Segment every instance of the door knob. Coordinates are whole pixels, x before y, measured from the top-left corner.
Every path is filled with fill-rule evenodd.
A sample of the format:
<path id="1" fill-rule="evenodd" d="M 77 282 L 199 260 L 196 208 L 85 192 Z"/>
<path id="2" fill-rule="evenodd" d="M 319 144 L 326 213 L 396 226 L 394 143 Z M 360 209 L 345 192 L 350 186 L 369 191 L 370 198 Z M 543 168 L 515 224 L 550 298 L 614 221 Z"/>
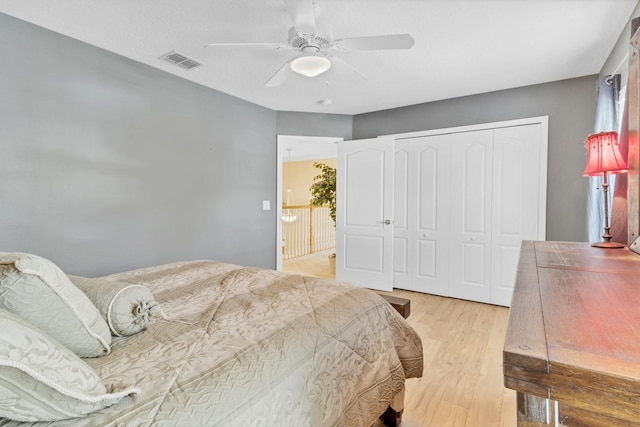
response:
<path id="1" fill-rule="evenodd" d="M 384 224 L 389 225 L 391 224 L 391 221 L 388 219 L 384 221 Z"/>

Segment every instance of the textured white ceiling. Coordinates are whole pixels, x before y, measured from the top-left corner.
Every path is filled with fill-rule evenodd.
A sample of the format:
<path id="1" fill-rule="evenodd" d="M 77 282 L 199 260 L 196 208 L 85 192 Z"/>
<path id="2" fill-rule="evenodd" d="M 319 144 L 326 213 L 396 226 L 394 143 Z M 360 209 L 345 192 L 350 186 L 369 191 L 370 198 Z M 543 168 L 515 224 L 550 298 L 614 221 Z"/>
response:
<path id="1" fill-rule="evenodd" d="M 267 88 L 264 84 L 279 67 L 295 55 L 294 51 L 278 51 L 268 48 L 204 48 L 205 44 L 213 42 L 262 42 L 287 43 L 287 33 L 292 24 L 281 0 L 0 0 L 0 11 L 212 88 L 275 110 L 355 114 L 576 77 L 598 73 L 628 20 L 638 0 L 315 0 L 318 22 L 328 27 L 336 38 L 402 33 L 409 33 L 415 38 L 415 47 L 406 51 L 367 51 L 338 53 L 340 57 L 365 75 L 365 79 L 347 67 L 337 64 L 320 77 L 308 78 L 294 74 L 281 86 Z M 201 62 L 206 66 L 187 71 L 160 60 L 160 56 L 174 49 Z"/>

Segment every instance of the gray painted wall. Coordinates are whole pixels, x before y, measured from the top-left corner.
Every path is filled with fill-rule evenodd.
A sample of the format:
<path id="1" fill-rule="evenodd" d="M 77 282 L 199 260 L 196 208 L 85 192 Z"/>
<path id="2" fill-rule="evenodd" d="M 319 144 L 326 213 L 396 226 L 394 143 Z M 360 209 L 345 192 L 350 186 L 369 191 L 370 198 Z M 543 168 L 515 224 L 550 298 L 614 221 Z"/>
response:
<path id="1" fill-rule="evenodd" d="M 98 275 L 137 267 L 187 259 L 214 259 L 251 266 L 275 267 L 275 210 L 262 211 L 262 200 L 276 200 L 276 116 L 275 112 L 189 82 L 169 74 L 2 14 L 0 14 L 0 53 L 4 64 L 0 69 L 0 251 L 21 251 L 35 253 L 50 258 L 70 274 Z"/>
<path id="2" fill-rule="evenodd" d="M 311 136 L 324 137 L 341 137 L 345 140 L 352 140 L 352 131 L 353 117 L 348 115 L 324 114 L 296 112 L 277 112 L 277 134 L 282 135 Z"/>
<path id="3" fill-rule="evenodd" d="M 585 241 L 586 178 L 581 176 L 586 158 L 583 144 L 587 135 L 593 131 L 595 112 L 597 75 L 458 98 L 353 116 L 353 139 L 359 139 L 388 134 L 435 129 L 540 116 L 549 116 L 548 184 L 547 189 L 547 240 Z"/>
<path id="4" fill-rule="evenodd" d="M 631 14 L 631 17 L 623 30 L 608 57 L 600 72 L 600 76 L 610 75 L 616 73 L 621 75 L 621 88 L 626 85 L 628 78 L 628 57 L 630 50 L 630 40 L 633 35 L 632 32 L 632 20 L 640 16 L 640 3 L 639 1 L 635 8 Z"/>
<path id="5" fill-rule="evenodd" d="M 12 40 L 0 46 L 4 66 L 0 68 L 0 148 L 3 162 L 0 171 L 0 251 L 29 251 L 50 258 L 71 274 L 97 275 L 178 260 L 205 258 L 259 267 L 275 267 L 275 210 L 262 211 L 262 200 L 276 201 L 276 135 L 336 136 L 350 139 L 543 115 L 550 115 L 548 226 L 547 238 L 557 240 L 583 240 L 585 180 L 580 176 L 584 160 L 582 141 L 592 128 L 595 106 L 595 76 L 354 116 L 271 111 L 16 19 L 0 13 L 0 40 Z"/>

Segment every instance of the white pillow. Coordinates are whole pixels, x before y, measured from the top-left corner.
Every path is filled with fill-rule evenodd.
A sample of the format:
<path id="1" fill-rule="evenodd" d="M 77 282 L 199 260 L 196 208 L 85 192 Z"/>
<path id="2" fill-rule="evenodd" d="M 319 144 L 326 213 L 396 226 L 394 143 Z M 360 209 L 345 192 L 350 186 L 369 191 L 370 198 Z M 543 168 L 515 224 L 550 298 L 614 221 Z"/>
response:
<path id="1" fill-rule="evenodd" d="M 0 417 L 18 421 L 52 421 L 80 417 L 114 404 L 126 396 L 132 396 L 141 392 L 138 388 L 123 386 L 112 387 L 112 392 L 108 392 L 95 371 L 71 351 L 47 336 L 41 331 L 21 318 L 0 308 Z"/>
<path id="2" fill-rule="evenodd" d="M 129 336 L 144 330 L 149 323 L 153 312 L 160 312 L 160 306 L 155 300 L 150 290 L 142 285 L 97 278 L 90 278 L 68 275 L 73 284 L 86 294 L 99 311 L 111 330 L 113 336 Z"/>
<path id="3" fill-rule="evenodd" d="M 31 323 L 81 357 L 95 357 L 104 355 L 110 351 L 111 335 L 108 326 L 97 309 L 85 294 L 73 285 L 65 274 L 52 262 L 35 255 L 19 253 L 0 253 L 0 308 L 4 308 Z"/>

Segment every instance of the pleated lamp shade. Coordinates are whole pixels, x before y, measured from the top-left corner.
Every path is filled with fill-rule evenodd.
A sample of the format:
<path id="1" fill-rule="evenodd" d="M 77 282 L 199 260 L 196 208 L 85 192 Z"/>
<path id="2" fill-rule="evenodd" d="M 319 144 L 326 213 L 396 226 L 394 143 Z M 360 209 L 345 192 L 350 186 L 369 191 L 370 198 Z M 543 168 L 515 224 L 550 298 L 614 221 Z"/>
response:
<path id="1" fill-rule="evenodd" d="M 605 173 L 612 174 L 622 173 L 628 171 L 628 167 L 626 162 L 622 156 L 619 145 L 617 132 L 600 132 L 602 133 L 592 134 L 588 136 L 585 142 L 585 147 L 587 151 L 587 161 L 583 176 L 597 176 Z"/>

